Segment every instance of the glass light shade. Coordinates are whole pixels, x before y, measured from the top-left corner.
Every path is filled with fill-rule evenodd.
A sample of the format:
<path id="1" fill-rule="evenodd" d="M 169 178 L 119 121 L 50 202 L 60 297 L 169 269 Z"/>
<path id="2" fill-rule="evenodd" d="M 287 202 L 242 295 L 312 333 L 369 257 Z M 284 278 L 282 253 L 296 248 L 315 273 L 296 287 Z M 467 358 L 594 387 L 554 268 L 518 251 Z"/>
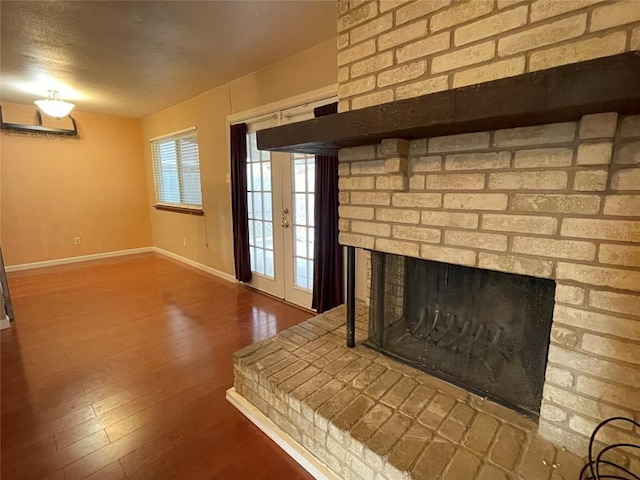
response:
<path id="1" fill-rule="evenodd" d="M 67 116 L 75 106 L 74 104 L 60 100 L 57 90 L 49 90 L 49 97 L 45 100 L 36 100 L 34 103 L 46 114 L 53 117 L 60 118 Z"/>

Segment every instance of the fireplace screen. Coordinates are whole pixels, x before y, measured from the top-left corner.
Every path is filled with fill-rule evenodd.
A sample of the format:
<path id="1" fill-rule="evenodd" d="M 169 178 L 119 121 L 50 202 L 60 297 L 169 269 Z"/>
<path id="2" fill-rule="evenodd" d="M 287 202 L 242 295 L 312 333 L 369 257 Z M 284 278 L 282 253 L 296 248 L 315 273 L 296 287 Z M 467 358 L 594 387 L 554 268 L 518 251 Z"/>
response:
<path id="1" fill-rule="evenodd" d="M 540 407 L 554 303 L 555 283 L 550 280 L 453 265 L 372 251 L 371 307 L 368 345 L 390 356 L 531 416 L 538 416 Z"/>

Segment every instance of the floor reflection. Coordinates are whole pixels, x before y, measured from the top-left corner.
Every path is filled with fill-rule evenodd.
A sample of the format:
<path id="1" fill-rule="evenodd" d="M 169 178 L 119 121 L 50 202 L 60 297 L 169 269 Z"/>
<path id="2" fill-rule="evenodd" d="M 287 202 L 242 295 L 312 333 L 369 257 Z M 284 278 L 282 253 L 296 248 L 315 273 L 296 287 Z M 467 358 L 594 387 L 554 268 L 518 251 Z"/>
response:
<path id="1" fill-rule="evenodd" d="M 277 332 L 277 324 L 276 317 L 272 314 L 261 309 L 253 305 L 252 310 L 252 316 L 251 320 L 252 328 L 252 341 L 255 342 L 274 336 Z"/>

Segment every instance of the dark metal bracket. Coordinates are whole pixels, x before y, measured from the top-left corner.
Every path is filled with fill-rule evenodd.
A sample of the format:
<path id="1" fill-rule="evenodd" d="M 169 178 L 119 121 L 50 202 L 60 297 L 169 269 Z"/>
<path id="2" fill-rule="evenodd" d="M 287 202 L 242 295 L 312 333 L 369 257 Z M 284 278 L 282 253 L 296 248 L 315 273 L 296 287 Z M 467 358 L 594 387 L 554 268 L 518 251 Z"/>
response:
<path id="1" fill-rule="evenodd" d="M 58 136 L 74 137 L 78 136 L 77 124 L 74 118 L 70 116 L 69 117 L 73 125 L 73 129 L 63 129 L 43 126 L 42 121 L 42 117 L 40 111 L 36 109 L 37 125 L 30 125 L 11 123 L 5 123 L 2 116 L 2 108 L 0 105 L 0 129 L 5 130 L 27 133 L 35 133 Z"/>

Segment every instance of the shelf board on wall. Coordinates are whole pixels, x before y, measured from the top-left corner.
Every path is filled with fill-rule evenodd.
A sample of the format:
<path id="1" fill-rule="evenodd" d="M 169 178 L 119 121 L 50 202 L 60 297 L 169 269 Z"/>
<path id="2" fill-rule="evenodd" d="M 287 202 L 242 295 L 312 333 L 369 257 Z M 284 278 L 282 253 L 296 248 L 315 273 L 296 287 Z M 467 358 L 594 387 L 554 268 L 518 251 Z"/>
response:
<path id="1" fill-rule="evenodd" d="M 341 148 L 373 144 L 388 138 L 416 139 L 420 138 L 577 120 L 583 115 L 613 111 L 628 114 L 640 112 L 640 50 L 557 67 L 516 76 L 393 102 L 258 131 L 257 142 L 260 150 L 333 155 Z"/>

